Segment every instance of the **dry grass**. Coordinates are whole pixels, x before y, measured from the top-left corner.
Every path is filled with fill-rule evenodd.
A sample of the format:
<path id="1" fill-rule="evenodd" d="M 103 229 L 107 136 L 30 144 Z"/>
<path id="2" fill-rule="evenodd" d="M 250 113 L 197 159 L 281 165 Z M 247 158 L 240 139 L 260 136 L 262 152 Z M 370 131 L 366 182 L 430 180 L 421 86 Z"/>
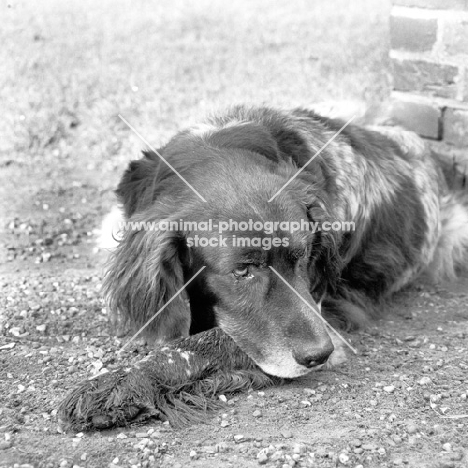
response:
<path id="1" fill-rule="evenodd" d="M 0 127 L 1 170 L 3 174 L 0 192 L 3 228 L 16 215 L 19 219 L 57 221 L 71 210 L 95 216 L 112 203 L 111 190 L 128 160 L 137 156 L 142 144 L 117 117 L 119 111 L 155 145 L 162 143 L 176 130 L 211 111 L 239 102 L 291 107 L 331 99 L 377 100 L 388 94 L 387 26 L 389 2 L 335 0 L 330 2 L 293 1 L 274 4 L 268 0 L 223 2 L 212 0 L 189 2 L 181 0 L 143 1 L 12 2 L 11 8 L 4 10 L 0 39 L 2 44 L 0 62 L 0 98 L 3 112 Z M 49 211 L 42 210 L 43 203 L 49 204 Z"/>

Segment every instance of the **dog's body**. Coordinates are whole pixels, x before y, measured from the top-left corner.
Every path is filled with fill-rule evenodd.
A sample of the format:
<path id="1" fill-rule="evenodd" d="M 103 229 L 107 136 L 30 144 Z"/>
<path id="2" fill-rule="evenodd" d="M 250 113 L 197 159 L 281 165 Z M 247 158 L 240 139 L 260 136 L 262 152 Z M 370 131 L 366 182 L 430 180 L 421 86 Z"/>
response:
<path id="1" fill-rule="evenodd" d="M 115 397 L 116 387 L 127 403 L 101 406 L 103 398 L 85 396 L 89 383 L 70 396 L 62 406 L 62 417 L 76 425 L 99 426 L 92 417 L 106 413 L 105 426 L 129 422 L 132 408 L 170 413 L 159 397 L 167 379 L 167 359 L 171 360 L 178 386 L 189 393 L 202 381 L 202 394 L 228 389 L 242 388 L 241 381 L 256 382 L 260 371 L 272 376 L 290 378 L 299 376 L 324 363 L 334 349 L 324 324 L 307 304 L 320 304 L 325 317 L 335 325 L 358 326 L 382 307 L 382 301 L 430 266 L 441 274 L 453 273 L 455 264 L 463 262 L 468 245 L 468 207 L 462 196 L 446 194 L 442 177 L 424 144 L 414 134 L 391 128 L 366 129 L 323 117 L 301 108 L 287 113 L 265 108 L 251 109 L 240 107 L 205 124 L 179 133 L 159 151 L 170 167 L 155 152 L 146 152 L 143 159 L 132 162 L 117 190 L 127 218 L 134 222 L 171 222 L 234 221 L 318 223 L 353 222 L 354 231 L 327 230 L 287 232 L 278 227 L 274 232 L 230 231 L 229 241 L 238 236 L 280 239 L 270 250 L 258 246 L 224 247 L 194 246 L 186 241 L 196 235 L 217 239 L 217 230 L 136 230 L 126 231 L 114 255 L 104 284 L 111 308 L 139 328 L 164 306 L 163 310 L 144 331 L 155 342 L 176 340 L 169 359 L 166 351 L 158 351 L 157 366 L 152 358 L 143 363 L 151 383 L 140 384 L 145 398 L 139 397 L 133 382 L 123 386 L 131 391 L 131 398 L 122 389 L 122 378 L 104 377 L 100 390 L 99 378 L 92 388 Z M 215 386 L 209 375 L 222 375 L 224 384 Z M 224 346 L 235 354 L 223 361 Z M 176 295 L 195 274 L 195 278 L 183 292 Z M 173 356 L 180 353 L 185 357 L 177 364 Z"/>

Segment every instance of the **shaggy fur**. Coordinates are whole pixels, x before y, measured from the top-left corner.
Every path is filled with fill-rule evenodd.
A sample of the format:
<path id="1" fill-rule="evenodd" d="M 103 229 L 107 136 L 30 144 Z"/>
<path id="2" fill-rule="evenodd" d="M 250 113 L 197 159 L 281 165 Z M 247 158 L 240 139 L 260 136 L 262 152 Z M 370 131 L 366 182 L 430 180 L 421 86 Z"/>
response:
<path id="1" fill-rule="evenodd" d="M 351 124 L 314 159 L 309 161 L 340 129 L 344 123 L 300 108 L 287 113 L 271 109 L 238 107 L 197 127 L 180 132 L 158 152 L 207 200 L 203 202 L 154 152 L 146 151 L 143 158 L 131 163 L 116 190 L 128 220 L 138 223 L 221 221 L 235 220 L 315 222 L 354 221 L 355 231 L 251 232 L 229 232 L 231 241 L 234 236 L 288 239 L 288 245 L 270 248 L 196 247 L 187 241 L 197 235 L 215 239 L 219 236 L 215 228 L 207 232 L 197 228 L 173 230 L 136 229 L 123 231 L 105 278 L 104 291 L 111 310 L 139 329 L 164 306 L 164 310 L 144 330 L 149 342 L 168 343 L 169 348 L 159 348 L 133 369 L 105 375 L 81 384 L 61 405 L 59 415 L 66 424 L 84 429 L 110 427 L 157 416 L 182 424 L 196 417 L 196 410 L 213 407 L 213 395 L 277 383 L 283 378 L 294 378 L 321 367 L 335 349 L 324 324 L 270 268 L 274 268 L 303 299 L 319 308 L 331 323 L 349 329 L 364 325 L 369 317 L 376 317 L 389 297 L 429 267 L 435 276 L 453 275 L 457 266 L 465 264 L 468 247 L 468 201 L 465 195 L 446 192 L 441 173 L 423 142 L 410 132 L 385 127 L 363 128 Z M 202 267 L 206 267 L 180 295 L 173 297 Z M 308 166 L 269 203 L 270 199 L 304 166 Z"/>

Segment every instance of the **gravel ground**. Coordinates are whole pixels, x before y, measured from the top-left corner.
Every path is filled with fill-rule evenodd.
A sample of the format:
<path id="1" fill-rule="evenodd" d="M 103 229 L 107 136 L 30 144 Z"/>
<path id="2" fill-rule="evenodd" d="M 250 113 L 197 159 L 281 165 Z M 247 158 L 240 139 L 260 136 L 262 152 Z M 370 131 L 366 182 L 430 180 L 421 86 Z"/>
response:
<path id="1" fill-rule="evenodd" d="M 62 433 L 56 421 L 56 407 L 68 390 L 81 380 L 105 368 L 110 370 L 122 364 L 116 353 L 125 338 L 118 338 L 100 298 L 102 258 L 84 244 L 79 252 L 71 245 L 60 255 L 45 263 L 33 263 L 25 253 L 1 267 L 0 384 L 0 467 L 184 467 L 322 466 L 377 467 L 403 466 L 444 468 L 468 466 L 468 421 L 467 292 L 468 278 L 436 288 L 425 285 L 417 286 L 398 295 L 391 316 L 365 331 L 348 337 L 360 353 L 333 370 L 315 373 L 284 386 L 246 394 L 226 395 L 224 409 L 206 416 L 206 423 L 183 428 L 173 428 L 162 422 L 97 433 Z M 139 359 L 146 349 L 135 345 L 121 357 L 125 363 Z"/>

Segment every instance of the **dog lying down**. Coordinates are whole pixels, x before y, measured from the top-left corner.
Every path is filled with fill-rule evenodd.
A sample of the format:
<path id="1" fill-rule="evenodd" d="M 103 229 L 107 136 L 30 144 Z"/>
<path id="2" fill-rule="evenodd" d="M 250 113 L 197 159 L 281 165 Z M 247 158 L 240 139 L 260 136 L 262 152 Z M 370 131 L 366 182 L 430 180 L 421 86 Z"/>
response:
<path id="1" fill-rule="evenodd" d="M 131 324 L 137 330 L 153 319 L 142 331 L 155 348 L 137 365 L 98 376 L 81 384 L 62 401 L 58 416 L 66 427 L 83 430 L 108 428 L 159 417 L 180 425 L 203 417 L 202 411 L 217 406 L 216 395 L 272 385 L 307 374 L 334 360 L 334 348 L 339 340 L 322 319 L 336 328 L 355 329 L 380 314 L 387 299 L 425 270 L 450 277 L 464 261 L 468 246 L 468 201 L 465 195 L 447 192 L 441 171 L 422 141 L 415 134 L 391 127 L 359 127 L 300 108 L 286 112 L 268 108 L 237 107 L 202 124 L 180 132 L 157 152 L 145 151 L 141 159 L 131 162 L 116 190 L 128 223 L 122 229 L 103 284 L 110 310 Z"/>

